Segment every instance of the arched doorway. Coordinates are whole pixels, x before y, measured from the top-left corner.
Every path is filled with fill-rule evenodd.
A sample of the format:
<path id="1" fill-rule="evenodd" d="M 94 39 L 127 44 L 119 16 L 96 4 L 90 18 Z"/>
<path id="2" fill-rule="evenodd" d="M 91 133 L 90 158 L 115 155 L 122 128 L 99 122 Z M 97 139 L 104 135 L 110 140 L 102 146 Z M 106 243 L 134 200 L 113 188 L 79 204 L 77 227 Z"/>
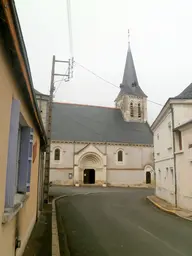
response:
<path id="1" fill-rule="evenodd" d="M 97 183 L 100 178 L 101 172 L 103 165 L 101 157 L 97 154 L 92 152 L 88 153 L 87 153 L 84 155 L 82 157 L 79 161 L 79 165 L 81 174 L 82 175 L 80 178 L 82 184 L 97 184 Z"/>
<path id="2" fill-rule="evenodd" d="M 154 171 L 152 166 L 150 165 L 146 165 L 144 169 L 144 182 L 147 184 L 153 184 L 154 182 Z"/>
<path id="3" fill-rule="evenodd" d="M 84 172 L 84 181 L 83 179 L 84 184 L 95 184 L 95 170 L 93 169 L 85 169 Z"/>
<path id="4" fill-rule="evenodd" d="M 151 173 L 152 172 L 148 171 L 146 173 L 146 184 L 151 184 Z"/>

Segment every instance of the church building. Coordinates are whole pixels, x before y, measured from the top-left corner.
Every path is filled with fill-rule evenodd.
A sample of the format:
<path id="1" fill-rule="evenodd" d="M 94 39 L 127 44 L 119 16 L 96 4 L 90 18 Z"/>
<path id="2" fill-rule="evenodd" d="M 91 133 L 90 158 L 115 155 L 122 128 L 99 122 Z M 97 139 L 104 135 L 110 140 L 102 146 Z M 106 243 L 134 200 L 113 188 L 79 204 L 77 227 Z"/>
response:
<path id="1" fill-rule="evenodd" d="M 53 102 L 52 123 L 51 151 L 50 170 L 50 181 L 54 184 L 79 186 L 87 184 L 106 186 L 119 186 L 140 185 L 144 183 L 150 183 L 153 178 L 153 135 L 147 120 L 147 97 L 139 85 L 131 51 L 129 44 L 127 55 L 123 78 L 120 88 L 120 92 L 115 100 L 115 108 L 107 107 Z M 48 96 L 42 94 L 36 91 L 36 96 L 42 115 L 46 127 L 46 119 Z"/>

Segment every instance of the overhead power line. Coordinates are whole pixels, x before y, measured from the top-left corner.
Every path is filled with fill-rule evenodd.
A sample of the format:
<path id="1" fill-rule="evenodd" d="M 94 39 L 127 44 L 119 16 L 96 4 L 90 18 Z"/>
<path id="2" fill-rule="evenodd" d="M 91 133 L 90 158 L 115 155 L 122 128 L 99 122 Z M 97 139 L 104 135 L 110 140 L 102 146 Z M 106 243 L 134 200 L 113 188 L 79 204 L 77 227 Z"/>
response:
<path id="1" fill-rule="evenodd" d="M 76 64 L 80 66 L 80 67 L 84 69 L 95 76 L 96 77 L 105 82 L 113 86 L 114 87 L 118 88 L 119 90 L 119 86 L 116 85 L 100 76 L 101 75 L 98 75 L 94 72 L 83 65 L 75 61 Z M 147 100 L 150 102 L 157 105 L 162 106 L 164 105 L 157 102 L 151 100 Z"/>
<path id="2" fill-rule="evenodd" d="M 70 56 L 70 57 L 72 60 L 74 56 L 73 55 L 73 43 L 72 28 L 72 24 L 71 9 L 71 4 L 70 0 L 67 0 L 67 10 L 68 22 L 68 26 L 69 40 Z"/>
<path id="3" fill-rule="evenodd" d="M 117 88 L 120 88 L 118 86 L 114 84 L 109 81 L 98 75 L 94 72 L 87 68 L 81 64 L 75 61 L 75 63 L 84 69 L 92 74 L 98 78 L 111 85 Z"/>

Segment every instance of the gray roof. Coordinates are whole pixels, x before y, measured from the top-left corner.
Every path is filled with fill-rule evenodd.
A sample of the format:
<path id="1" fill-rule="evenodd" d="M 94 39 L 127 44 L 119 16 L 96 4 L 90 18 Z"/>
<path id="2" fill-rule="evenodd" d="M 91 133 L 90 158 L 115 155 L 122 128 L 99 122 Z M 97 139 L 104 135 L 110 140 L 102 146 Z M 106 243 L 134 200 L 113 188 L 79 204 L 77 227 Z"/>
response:
<path id="1" fill-rule="evenodd" d="M 49 98 L 49 95 L 48 94 L 44 94 L 35 89 L 34 90 L 35 94 L 37 95 L 48 96 Z"/>
<path id="2" fill-rule="evenodd" d="M 42 93 L 35 89 L 34 90 L 35 94 L 42 94 Z"/>
<path id="3" fill-rule="evenodd" d="M 52 140 L 78 141 L 101 142 L 116 142 L 123 143 L 146 144 L 153 144 L 153 136 L 148 123 L 130 122 L 124 122 L 120 109 L 102 107 L 83 105 L 72 104 L 66 103 L 53 103 L 53 110 L 52 133 Z"/>
<path id="4" fill-rule="evenodd" d="M 147 97 L 140 87 L 138 81 L 135 68 L 133 59 L 130 47 L 130 45 L 129 44 L 126 61 L 123 78 L 122 84 L 120 86 L 121 90 L 117 98 L 123 94 L 129 94 L 134 95 L 140 97 Z"/>
<path id="5" fill-rule="evenodd" d="M 192 82 L 190 85 L 183 90 L 180 94 L 173 98 L 178 99 L 192 99 Z"/>

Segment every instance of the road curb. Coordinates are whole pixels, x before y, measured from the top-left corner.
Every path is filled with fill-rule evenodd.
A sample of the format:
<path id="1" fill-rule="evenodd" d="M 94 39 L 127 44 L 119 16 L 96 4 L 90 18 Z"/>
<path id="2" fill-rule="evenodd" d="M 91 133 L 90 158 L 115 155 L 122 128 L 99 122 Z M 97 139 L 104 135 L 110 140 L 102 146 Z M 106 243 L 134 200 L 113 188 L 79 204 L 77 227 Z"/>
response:
<path id="1" fill-rule="evenodd" d="M 56 198 L 52 201 L 52 256 L 61 256 L 60 253 L 59 236 L 58 231 L 57 220 L 56 205 L 56 201 L 62 198 L 66 197 L 66 195 L 61 195 L 63 196 L 60 196 Z M 66 240 L 64 241 L 67 248 L 68 249 L 67 241 Z M 69 251 L 66 255 L 66 256 L 70 256 L 70 255 Z"/>
<path id="2" fill-rule="evenodd" d="M 161 209 L 161 210 L 173 215 L 177 216 L 178 217 L 188 221 L 192 221 L 192 218 L 186 216 L 182 216 L 179 212 L 179 210 L 169 210 L 164 207 L 163 207 L 151 199 L 150 196 L 147 196 L 147 198 L 149 201 L 150 202 L 158 208 Z"/>
<path id="3" fill-rule="evenodd" d="M 150 196 L 147 196 L 147 199 L 154 205 L 158 208 L 161 209 L 161 210 L 166 212 L 170 214 L 176 215 L 179 216 L 177 215 L 175 210 L 170 210 L 164 207 L 163 207 L 151 199 Z"/>

